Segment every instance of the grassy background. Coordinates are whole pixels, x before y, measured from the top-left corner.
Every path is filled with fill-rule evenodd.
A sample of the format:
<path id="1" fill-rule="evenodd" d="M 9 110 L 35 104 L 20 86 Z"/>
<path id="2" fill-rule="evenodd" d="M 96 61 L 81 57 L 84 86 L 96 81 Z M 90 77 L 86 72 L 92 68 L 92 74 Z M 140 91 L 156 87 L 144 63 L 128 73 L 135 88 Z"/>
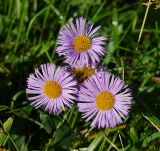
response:
<path id="1" fill-rule="evenodd" d="M 47 151 L 60 151 L 77 149 L 93 151 L 113 150 L 138 151 L 160 151 L 160 85 L 153 81 L 151 77 L 160 76 L 160 65 L 159 61 L 160 55 L 160 10 L 155 8 L 159 7 L 159 2 L 155 3 L 151 3 L 145 26 L 142 32 L 142 38 L 138 45 L 138 38 L 146 10 L 145 1 L 139 0 L 116 0 L 112 1 L 102 0 L 56 0 L 0 0 L 0 146 L 11 151 L 34 151 L 38 150 Z M 77 16 L 83 16 L 98 25 L 102 25 L 101 34 L 109 38 L 108 45 L 106 46 L 107 54 L 104 58 L 102 64 L 108 66 L 109 70 L 123 78 L 133 91 L 133 105 L 129 117 L 124 124 L 111 129 L 99 130 L 90 128 L 90 123 L 85 123 L 78 112 L 75 107 L 63 113 L 58 117 L 45 113 L 42 109 L 36 110 L 30 106 L 25 94 L 26 84 L 26 79 L 33 69 L 43 63 L 52 62 L 58 65 L 63 65 L 63 58 L 59 58 L 55 52 L 57 36 L 61 26 L 67 23 L 69 18 L 74 18 Z"/>

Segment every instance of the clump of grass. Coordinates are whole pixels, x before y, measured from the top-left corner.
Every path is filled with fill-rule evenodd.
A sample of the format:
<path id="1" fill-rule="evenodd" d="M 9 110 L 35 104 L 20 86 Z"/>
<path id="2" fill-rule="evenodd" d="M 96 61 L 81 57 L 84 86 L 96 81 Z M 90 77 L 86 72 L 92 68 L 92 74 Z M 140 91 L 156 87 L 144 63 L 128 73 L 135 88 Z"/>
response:
<path id="1" fill-rule="evenodd" d="M 91 0 L 82 1 L 78 0 L 64 1 L 54 1 L 50 0 L 40 1 L 15 0 L 5 1 L 0 0 L 0 51 L 1 49 L 0 61 L 0 147 L 10 150 L 68 150 L 96 150 L 100 151 L 105 150 L 159 150 L 160 127 L 159 100 L 160 100 L 159 89 L 160 85 L 150 78 L 160 76 L 159 52 L 160 46 L 159 13 L 159 9 L 154 9 L 159 7 L 158 1 L 154 2 L 150 1 L 143 6 L 144 1 L 136 1 L 132 2 L 126 1 L 118 1 L 111 2 L 99 0 L 95 1 Z M 67 111 L 58 117 L 53 116 L 45 113 L 41 110 L 35 110 L 30 106 L 25 94 L 26 84 L 26 79 L 29 73 L 40 64 L 48 62 L 52 62 L 61 65 L 64 58 L 58 58 L 55 52 L 58 32 L 61 26 L 65 24 L 70 17 L 83 16 L 88 19 L 103 25 L 102 35 L 109 37 L 107 49 L 107 54 L 103 59 L 103 65 L 107 65 L 112 72 L 117 74 L 124 79 L 133 91 L 133 107 L 129 119 L 122 125 L 111 129 L 107 128 L 103 131 L 90 128 L 88 123 L 84 124 L 84 121 L 80 118 L 80 114 L 76 111 L 75 107 Z"/>

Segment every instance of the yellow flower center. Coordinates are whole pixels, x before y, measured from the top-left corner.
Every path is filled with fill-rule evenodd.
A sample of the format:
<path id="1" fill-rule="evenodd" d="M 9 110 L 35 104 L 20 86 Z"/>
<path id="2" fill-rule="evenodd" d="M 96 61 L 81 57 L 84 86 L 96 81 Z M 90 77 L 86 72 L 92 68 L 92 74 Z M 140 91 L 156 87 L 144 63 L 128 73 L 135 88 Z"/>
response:
<path id="1" fill-rule="evenodd" d="M 74 47 L 77 52 L 84 52 L 88 50 L 91 46 L 91 39 L 85 35 L 81 34 L 82 35 L 78 35 L 77 38 L 76 36 L 73 42 Z"/>
<path id="2" fill-rule="evenodd" d="M 115 102 L 114 96 L 109 92 L 107 91 L 103 91 L 99 93 L 96 97 L 96 106 L 101 110 L 108 110 L 114 106 Z"/>
<path id="3" fill-rule="evenodd" d="M 86 66 L 85 64 L 83 68 L 75 68 L 74 71 L 75 77 L 78 82 L 81 83 L 86 79 L 94 74 L 94 69 L 93 68 L 89 66 L 90 67 L 86 67 Z"/>
<path id="4" fill-rule="evenodd" d="M 59 97 L 62 93 L 62 88 L 57 82 L 50 80 L 49 80 L 45 82 L 44 85 L 44 92 L 47 96 L 49 98 L 55 98 Z"/>

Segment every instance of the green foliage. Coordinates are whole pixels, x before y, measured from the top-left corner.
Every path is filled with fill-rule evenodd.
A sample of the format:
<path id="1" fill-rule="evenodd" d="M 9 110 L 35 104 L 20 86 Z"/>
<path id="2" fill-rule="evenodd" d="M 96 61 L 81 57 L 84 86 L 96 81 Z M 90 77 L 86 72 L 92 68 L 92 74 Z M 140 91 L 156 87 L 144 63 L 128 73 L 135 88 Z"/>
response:
<path id="1" fill-rule="evenodd" d="M 9 118 L 3 123 L 1 123 L 2 127 L 0 133 L 0 146 L 3 145 L 4 146 L 9 138 L 10 137 L 9 134 L 11 127 L 13 123 L 13 118 L 9 117 L 11 118 Z"/>
<path id="2" fill-rule="evenodd" d="M 31 151 L 40 150 L 49 151 L 78 150 L 101 151 L 105 150 L 132 151 L 158 151 L 160 148 L 160 114 L 159 110 L 160 106 L 160 86 L 150 79 L 155 76 L 160 76 L 160 42 L 160 22 L 159 18 L 160 12 L 158 8 L 159 4 L 158 1 L 151 4 L 144 28 L 142 31 L 142 37 L 138 44 L 138 38 L 147 6 L 141 4 L 145 1 L 114 0 L 116 1 L 98 0 L 69 0 L 71 1 L 64 0 L 60 1 L 52 0 L 0 0 L 0 97 L 0 147 L 13 151 Z M 42 109 L 36 110 L 30 106 L 25 93 L 26 85 L 26 79 L 33 69 L 43 63 L 49 62 L 53 62 L 59 65 L 63 65 L 63 57 L 58 58 L 55 52 L 57 37 L 60 27 L 67 23 L 69 19 L 78 16 L 83 16 L 99 25 L 102 25 L 101 34 L 109 39 L 106 47 L 107 53 L 103 60 L 102 64 L 108 66 L 108 70 L 118 75 L 125 80 L 133 92 L 133 105 L 129 117 L 123 124 L 113 128 L 107 128 L 103 130 L 94 129 L 90 128 L 90 123 L 85 123 L 81 116 L 77 111 L 75 107 L 64 112 L 60 116 L 56 116 L 46 113 Z"/>

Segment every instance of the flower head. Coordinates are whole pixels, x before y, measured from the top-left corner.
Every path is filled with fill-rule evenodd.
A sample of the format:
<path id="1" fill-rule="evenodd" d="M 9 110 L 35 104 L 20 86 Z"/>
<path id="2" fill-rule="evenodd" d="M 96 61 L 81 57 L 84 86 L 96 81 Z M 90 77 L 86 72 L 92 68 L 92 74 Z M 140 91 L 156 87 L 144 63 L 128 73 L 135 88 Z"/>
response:
<path id="1" fill-rule="evenodd" d="M 100 62 L 100 58 L 105 54 L 105 50 L 104 47 L 106 38 L 105 38 L 101 36 L 97 36 L 98 33 L 97 32 L 100 27 L 100 26 L 93 28 L 93 25 L 95 24 L 92 24 L 87 21 L 82 17 L 78 18 L 77 17 L 74 25 L 74 23 L 71 19 L 69 23 L 69 24 L 65 26 L 60 30 L 60 34 L 58 38 L 58 42 L 57 42 L 59 45 L 57 49 L 56 50 L 59 55 L 64 55 L 66 60 L 64 61 L 67 63 L 71 66 L 73 67 L 78 66 L 82 65 L 81 64 L 89 66 L 89 64 L 95 65 L 96 64 Z"/>
<path id="2" fill-rule="evenodd" d="M 131 100 L 132 98 L 130 90 L 124 83 L 125 82 L 118 77 L 117 77 L 107 72 L 100 72 L 95 74 L 86 80 L 84 82 L 81 86 L 80 88 L 79 95 L 79 99 L 78 108 L 81 113 L 82 111 L 83 117 L 87 120 L 85 121 L 89 121 L 93 118 L 94 118 L 92 123 L 91 124 L 92 128 L 98 126 L 98 128 L 110 127 L 114 127 L 118 124 L 122 123 L 122 118 L 124 119 L 128 116 L 129 110 L 131 106 Z"/>
<path id="3" fill-rule="evenodd" d="M 90 77 L 95 73 L 106 70 L 108 68 L 105 66 L 101 66 L 97 67 L 92 65 L 93 66 L 88 66 L 88 68 L 85 64 L 83 67 L 75 67 L 73 70 L 74 76 L 75 74 L 75 79 L 77 80 L 79 84 L 83 83 L 83 81 Z"/>
<path id="4" fill-rule="evenodd" d="M 44 107 L 45 107 L 45 110 L 51 113 L 58 114 L 66 107 L 71 107 L 71 106 L 76 98 L 77 90 L 77 84 L 73 76 L 69 73 L 65 67 L 57 67 L 53 64 L 44 64 L 40 66 L 40 69 L 35 69 L 35 74 L 30 74 L 28 79 L 27 80 L 27 88 L 26 92 L 28 95 L 28 99 L 33 102 L 31 104 L 35 106 L 35 108 Z"/>

